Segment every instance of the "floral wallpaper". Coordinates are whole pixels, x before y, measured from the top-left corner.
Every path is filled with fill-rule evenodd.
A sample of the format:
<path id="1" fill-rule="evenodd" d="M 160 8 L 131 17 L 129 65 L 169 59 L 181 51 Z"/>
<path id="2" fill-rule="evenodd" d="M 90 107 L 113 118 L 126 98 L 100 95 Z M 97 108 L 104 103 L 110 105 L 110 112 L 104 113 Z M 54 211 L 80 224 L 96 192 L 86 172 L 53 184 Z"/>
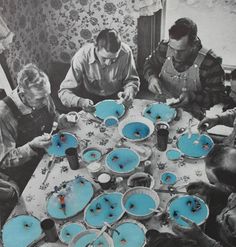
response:
<path id="1" fill-rule="evenodd" d="M 85 43 L 94 41 L 99 31 L 105 28 L 114 28 L 120 33 L 122 40 L 128 44 L 132 49 L 136 58 L 137 54 L 137 18 L 131 15 L 127 4 L 130 0 L 127 1 L 121 0 L 114 1 L 110 0 L 44 0 L 39 1 L 33 0 L 0 0 L 0 11 L 8 26 L 15 34 L 14 41 L 9 50 L 4 53 L 14 81 L 17 73 L 23 65 L 29 62 L 34 62 L 47 72 L 50 61 L 59 61 L 68 63 L 77 50 Z"/>

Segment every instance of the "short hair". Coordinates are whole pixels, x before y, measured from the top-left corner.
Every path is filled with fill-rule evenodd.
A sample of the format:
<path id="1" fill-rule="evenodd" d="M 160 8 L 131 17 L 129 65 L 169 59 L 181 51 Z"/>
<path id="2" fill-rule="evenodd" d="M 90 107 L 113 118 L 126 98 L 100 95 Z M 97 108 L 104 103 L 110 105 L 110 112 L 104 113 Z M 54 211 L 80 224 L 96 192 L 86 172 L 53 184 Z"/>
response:
<path id="1" fill-rule="evenodd" d="M 120 49 L 121 44 L 121 40 L 119 34 L 113 29 L 103 29 L 98 35 L 96 41 L 99 51 L 102 47 L 103 48 L 108 52 L 115 53 Z"/>
<path id="2" fill-rule="evenodd" d="M 236 80 L 236 69 L 234 69 L 231 73 L 231 78 L 232 80 Z"/>
<path id="3" fill-rule="evenodd" d="M 231 170 L 230 169 L 229 165 L 230 153 L 236 151 L 236 149 L 232 147 L 221 145 L 223 144 L 215 144 L 213 148 L 205 160 L 206 162 L 206 167 L 214 168 L 212 170 L 216 176 L 219 182 L 227 185 L 232 186 L 236 189 L 236 172 Z M 233 161 L 232 164 L 234 163 Z"/>
<path id="4" fill-rule="evenodd" d="M 19 72 L 17 76 L 17 80 L 18 86 L 22 88 L 24 90 L 29 90 L 32 88 L 36 88 L 40 90 L 41 89 L 45 88 L 49 90 L 50 92 L 50 83 L 47 75 L 34 64 L 32 63 L 25 65 L 20 72 Z"/>
<path id="5" fill-rule="evenodd" d="M 197 35 L 197 26 L 195 22 L 188 18 L 181 18 L 177 20 L 176 20 L 174 25 L 169 29 L 169 37 L 176 40 L 180 40 L 183 37 L 187 35 L 188 35 L 190 44 L 193 44 L 196 39 Z"/>

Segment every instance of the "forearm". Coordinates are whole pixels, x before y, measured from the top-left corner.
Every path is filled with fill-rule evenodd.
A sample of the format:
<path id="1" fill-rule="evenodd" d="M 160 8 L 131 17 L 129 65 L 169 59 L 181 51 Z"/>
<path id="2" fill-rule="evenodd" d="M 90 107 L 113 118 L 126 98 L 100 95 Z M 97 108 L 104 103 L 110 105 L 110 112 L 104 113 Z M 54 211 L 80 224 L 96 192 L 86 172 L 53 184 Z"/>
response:
<path id="1" fill-rule="evenodd" d="M 233 127 L 234 125 L 234 124 L 236 117 L 236 108 L 228 110 L 227 111 L 223 113 L 218 115 L 219 117 L 219 123 L 217 124 L 227 125 L 225 126 Z"/>
<path id="2" fill-rule="evenodd" d="M 65 78 L 61 84 L 60 87 L 58 94 L 58 96 L 60 99 L 63 105 L 67 106 L 68 107 L 77 107 L 78 102 L 80 98 L 76 93 L 79 89 L 82 82 L 82 77 L 83 79 L 82 72 L 82 67 L 78 60 L 77 62 L 76 55 L 72 62 L 72 64 Z"/>
<path id="3" fill-rule="evenodd" d="M 5 169 L 9 167 L 13 167 L 22 165 L 33 158 L 35 156 L 37 156 L 37 152 L 36 152 L 30 147 L 28 143 L 18 148 L 13 148 L 8 151 L 4 152 L 6 154 L 3 154 L 0 161 L 1 167 L 3 169 Z"/>
<path id="4" fill-rule="evenodd" d="M 198 237 L 197 241 L 199 245 L 199 247 L 222 247 L 224 246 L 220 244 L 220 243 L 206 235 L 205 233 L 202 233 L 200 237 Z"/>

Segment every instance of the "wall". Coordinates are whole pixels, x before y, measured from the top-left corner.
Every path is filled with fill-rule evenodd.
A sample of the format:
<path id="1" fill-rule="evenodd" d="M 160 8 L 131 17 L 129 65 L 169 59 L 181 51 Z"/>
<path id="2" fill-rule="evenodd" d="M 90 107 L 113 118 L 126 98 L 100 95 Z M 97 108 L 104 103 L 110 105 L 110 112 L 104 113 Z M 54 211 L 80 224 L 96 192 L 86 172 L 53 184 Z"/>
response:
<path id="1" fill-rule="evenodd" d="M 15 35 L 13 44 L 10 45 L 10 49 L 4 52 L 7 62 L 14 84 L 16 83 L 16 75 L 22 66 L 27 63 L 32 62 L 37 64 L 44 69 L 47 68 L 49 58 L 48 53 L 49 48 L 47 43 L 45 39 L 41 34 L 40 30 L 44 30 L 45 28 L 42 18 L 38 12 L 39 5 L 39 1 L 29 0 L 0 0 L 1 13 L 11 31 L 13 31 Z"/>
<path id="2" fill-rule="evenodd" d="M 8 65 L 15 80 L 16 75 L 22 65 L 32 61 L 37 64 L 46 71 L 51 60 L 64 62 L 68 63 L 76 51 L 86 42 L 93 42 L 99 31 L 105 28 L 115 28 L 121 35 L 123 41 L 130 45 L 136 58 L 137 54 L 137 19 L 128 14 L 127 5 L 127 1 L 119 0 L 114 1 L 110 0 L 46 0 L 0 0 L 0 5 L 3 9 L 2 14 L 11 30 L 15 33 L 15 39 L 10 49 L 6 54 Z"/>

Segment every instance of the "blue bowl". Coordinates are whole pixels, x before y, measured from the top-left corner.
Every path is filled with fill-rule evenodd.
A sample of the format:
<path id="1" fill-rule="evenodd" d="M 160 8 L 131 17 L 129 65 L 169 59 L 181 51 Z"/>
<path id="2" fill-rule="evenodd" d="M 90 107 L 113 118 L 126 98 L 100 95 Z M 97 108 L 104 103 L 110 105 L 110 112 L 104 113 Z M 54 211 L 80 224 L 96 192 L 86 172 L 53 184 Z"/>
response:
<path id="1" fill-rule="evenodd" d="M 169 214 L 171 219 L 181 226 L 184 227 L 188 228 L 189 226 L 187 223 L 180 218 L 180 215 L 185 217 L 196 223 L 197 225 L 201 225 L 205 222 L 209 215 L 209 211 L 208 207 L 204 201 L 196 196 L 186 195 L 187 196 L 176 197 L 172 199 L 171 200 L 168 204 L 168 212 Z"/>
<path id="2" fill-rule="evenodd" d="M 125 111 L 125 106 L 122 104 L 117 103 L 117 101 L 113 100 L 104 100 L 100 102 L 98 102 L 95 106 L 96 110 L 94 114 L 96 117 L 102 120 L 107 119 L 105 118 L 110 117 L 112 116 L 117 118 L 118 119 L 122 117 L 124 115 Z"/>
<path id="3" fill-rule="evenodd" d="M 115 231 L 113 231 L 112 236 L 113 241 L 114 243 L 114 247 L 143 247 L 145 243 L 145 236 L 146 230 L 144 226 L 138 222 L 133 220 L 127 220 L 117 224 L 119 225 L 114 228 L 121 234 L 119 234 Z"/>
<path id="4" fill-rule="evenodd" d="M 83 150 L 82 155 L 82 159 L 87 163 L 91 163 L 97 161 L 99 161 L 102 157 L 102 153 L 99 149 L 91 147 L 90 147 Z"/>
<path id="5" fill-rule="evenodd" d="M 100 228 L 104 225 L 104 222 L 107 222 L 108 224 L 112 224 L 119 220 L 123 215 L 124 211 L 121 204 L 122 194 L 117 192 L 112 192 L 110 193 L 105 193 L 95 198 L 86 208 L 84 214 L 84 220 L 89 227 Z"/>
<path id="6" fill-rule="evenodd" d="M 177 182 L 177 178 L 175 174 L 170 172 L 166 172 L 161 175 L 161 180 L 162 184 L 167 185 L 173 185 Z"/>
<path id="7" fill-rule="evenodd" d="M 168 150 L 166 153 L 166 157 L 167 155 L 168 160 L 174 161 L 179 160 L 182 156 L 182 154 L 179 150 L 175 149 L 170 149 L 172 150 Z"/>
<path id="8" fill-rule="evenodd" d="M 69 247 L 85 247 L 87 246 L 94 241 L 93 246 L 96 247 L 100 246 L 105 247 L 114 247 L 113 242 L 110 236 L 105 232 L 97 239 L 96 239 L 100 232 L 99 230 L 95 229 L 90 229 L 80 233 L 72 239 L 72 240 L 69 245 Z"/>
<path id="9" fill-rule="evenodd" d="M 131 141 L 141 141 L 146 139 L 149 137 L 150 137 L 154 130 L 154 126 L 152 122 L 148 119 L 143 117 L 131 117 L 133 118 L 126 119 L 119 123 L 118 130 L 121 136 Z"/>
<path id="10" fill-rule="evenodd" d="M 191 158 L 202 158 L 206 157 L 211 150 L 213 148 L 214 144 L 213 140 L 207 135 L 203 134 L 200 136 L 201 135 L 197 133 L 193 133 L 190 137 L 189 139 L 188 134 L 189 133 L 184 133 L 178 138 L 177 142 L 177 146 L 178 148 L 186 157 Z"/>
<path id="11" fill-rule="evenodd" d="M 117 148 L 110 152 L 106 157 L 106 162 L 105 160 L 106 167 L 114 173 L 118 175 L 129 175 L 135 171 L 135 170 L 138 166 L 140 162 L 140 158 L 138 154 L 134 151 L 132 149 L 126 148 Z"/>
<path id="12" fill-rule="evenodd" d="M 59 237 L 62 242 L 66 244 L 69 244 L 73 238 L 81 232 L 86 230 L 85 226 L 80 223 L 67 223 L 63 225 L 60 231 Z"/>
<path id="13" fill-rule="evenodd" d="M 154 123 L 158 122 L 156 121 L 171 122 L 176 116 L 176 110 L 173 108 L 164 103 L 154 103 L 147 106 L 144 111 L 143 116 L 149 119 Z"/>
<path id="14" fill-rule="evenodd" d="M 48 147 L 47 151 L 49 155 L 53 155 L 57 157 L 61 157 L 65 156 L 65 150 L 69 148 L 77 148 L 78 144 L 78 140 L 75 135 L 65 132 L 60 132 L 58 133 L 53 135 L 51 140 L 52 144 Z"/>
<path id="15" fill-rule="evenodd" d="M 7 221 L 3 227 L 2 232 L 2 238 L 3 246 L 6 247 L 25 247 L 40 237 L 42 233 L 42 231 L 39 220 L 33 216 L 29 215 L 17 215 L 19 216 L 14 217 Z"/>
<path id="16" fill-rule="evenodd" d="M 91 199 L 93 197 L 94 191 L 92 184 L 87 180 L 81 177 L 77 177 L 77 178 L 73 180 L 63 184 L 59 186 L 58 191 L 55 191 L 51 193 L 47 200 L 47 207 L 46 205 L 47 212 L 52 218 L 59 219 L 66 219 L 72 217 L 76 215 L 84 209 Z M 64 211 L 62 207 L 60 201 L 58 197 L 60 195 L 65 195 L 65 209 Z"/>

